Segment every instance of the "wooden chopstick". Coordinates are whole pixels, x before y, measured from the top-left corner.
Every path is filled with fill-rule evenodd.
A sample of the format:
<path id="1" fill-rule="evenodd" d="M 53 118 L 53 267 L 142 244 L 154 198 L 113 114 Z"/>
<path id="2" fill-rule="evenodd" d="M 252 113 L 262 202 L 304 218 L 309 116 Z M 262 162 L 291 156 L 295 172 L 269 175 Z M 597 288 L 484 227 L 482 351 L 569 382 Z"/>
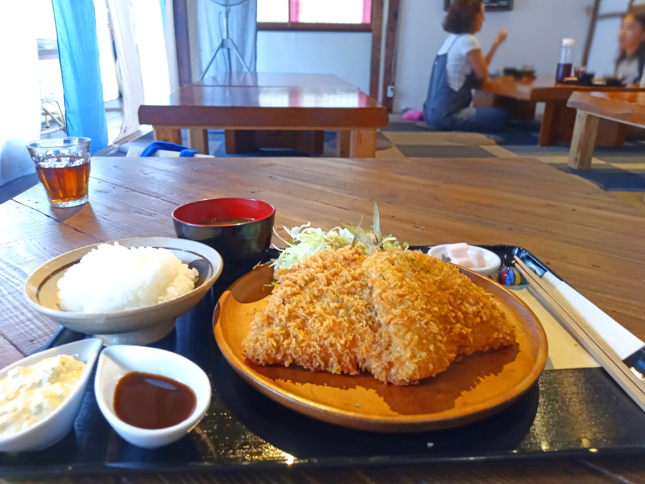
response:
<path id="1" fill-rule="evenodd" d="M 625 364 L 620 357 L 596 331 L 555 288 L 537 276 L 523 261 L 515 256 L 516 267 L 527 280 L 531 286 L 543 299 L 565 328 L 574 338 L 610 375 L 629 396 L 645 411 L 645 386 L 638 376 Z"/>

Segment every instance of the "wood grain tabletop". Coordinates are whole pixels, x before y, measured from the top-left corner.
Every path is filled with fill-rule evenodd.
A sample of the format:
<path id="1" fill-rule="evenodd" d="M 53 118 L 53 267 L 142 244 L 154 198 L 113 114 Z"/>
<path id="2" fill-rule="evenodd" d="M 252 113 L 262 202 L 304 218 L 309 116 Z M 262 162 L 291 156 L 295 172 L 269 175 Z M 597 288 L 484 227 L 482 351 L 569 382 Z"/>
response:
<path id="1" fill-rule="evenodd" d="M 481 90 L 499 95 L 506 96 L 528 101 L 540 102 L 551 101 L 567 101 L 573 92 L 584 92 L 597 91 L 616 92 L 620 93 L 627 92 L 643 92 L 645 89 L 638 86 L 621 87 L 601 86 L 580 86 L 555 82 L 555 75 L 544 75 L 538 76 L 534 79 L 516 79 L 506 76 L 494 78 L 483 83 Z"/>
<path id="2" fill-rule="evenodd" d="M 419 159 L 233 158 L 93 158 L 88 205 L 71 209 L 50 209 L 42 186 L 37 186 L 0 206 L 0 368 L 38 349 L 58 327 L 29 309 L 23 301 L 22 288 L 28 276 L 47 260 L 78 247 L 121 238 L 145 236 L 175 236 L 170 214 L 176 206 L 196 199 L 231 196 L 251 197 L 267 201 L 277 208 L 276 227 L 300 225 L 308 222 L 330 230 L 342 221 L 357 223 L 362 217 L 370 221 L 373 200 L 379 204 L 382 229 L 415 246 L 457 242 L 521 245 L 535 254 L 575 288 L 640 338 L 645 340 L 645 253 L 645 211 L 616 199 L 587 182 L 531 159 Z M 135 476 L 58 479 L 51 482 L 480 482 L 645 482 L 645 466 L 634 459 L 595 461 L 549 461 L 548 465 L 526 462 L 370 470 L 355 469 L 193 476 Z"/>
<path id="3" fill-rule="evenodd" d="M 638 126 L 645 126 L 645 92 L 577 92 L 572 95 L 567 104 L 569 107 L 581 110 L 590 114 Z"/>
<path id="4" fill-rule="evenodd" d="M 304 79 L 292 86 L 238 85 L 229 86 L 189 84 L 175 91 L 163 102 L 144 104 L 139 109 L 139 122 L 156 126 L 201 127 L 217 128 L 274 129 L 278 127 L 288 127 L 292 129 L 327 129 L 374 128 L 387 126 L 389 122 L 386 109 L 375 100 L 355 87 L 339 79 L 337 84 L 312 83 L 308 85 Z"/>

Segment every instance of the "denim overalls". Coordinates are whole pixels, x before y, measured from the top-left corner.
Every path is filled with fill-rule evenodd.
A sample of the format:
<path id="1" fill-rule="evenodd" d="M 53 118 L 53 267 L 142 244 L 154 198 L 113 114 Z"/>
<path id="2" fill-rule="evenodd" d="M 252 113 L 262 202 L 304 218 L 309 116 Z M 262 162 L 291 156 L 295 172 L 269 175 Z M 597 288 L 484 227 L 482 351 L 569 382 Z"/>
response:
<path id="1" fill-rule="evenodd" d="M 472 100 L 472 89 L 478 88 L 479 82 L 474 71 L 466 77 L 464 83 L 458 91 L 453 90 L 448 83 L 447 66 L 448 54 L 460 36 L 456 36 L 447 52 L 436 56 L 429 85 L 428 96 L 423 108 L 424 120 L 435 129 L 442 130 L 455 130 L 493 132 L 502 130 L 508 118 L 506 111 L 496 108 L 478 108 L 470 107 Z"/>

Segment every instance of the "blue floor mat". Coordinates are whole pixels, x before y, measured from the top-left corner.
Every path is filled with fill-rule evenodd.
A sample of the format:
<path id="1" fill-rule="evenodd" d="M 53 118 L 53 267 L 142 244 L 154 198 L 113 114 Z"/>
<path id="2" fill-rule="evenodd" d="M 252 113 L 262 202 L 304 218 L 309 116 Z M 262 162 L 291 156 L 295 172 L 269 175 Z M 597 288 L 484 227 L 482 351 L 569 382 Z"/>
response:
<path id="1" fill-rule="evenodd" d="M 505 139 L 507 145 L 520 146 L 537 146 L 539 138 L 539 133 L 534 133 L 529 131 L 519 130 L 514 130 L 507 130 L 498 134 Z"/>
<path id="2" fill-rule="evenodd" d="M 566 164 L 554 164 L 553 166 L 565 172 L 570 173 L 590 181 L 606 191 L 640 192 L 645 190 L 645 174 L 639 174 L 630 172 L 613 167 L 603 167 L 602 169 L 584 170 L 577 170 L 569 168 Z"/>

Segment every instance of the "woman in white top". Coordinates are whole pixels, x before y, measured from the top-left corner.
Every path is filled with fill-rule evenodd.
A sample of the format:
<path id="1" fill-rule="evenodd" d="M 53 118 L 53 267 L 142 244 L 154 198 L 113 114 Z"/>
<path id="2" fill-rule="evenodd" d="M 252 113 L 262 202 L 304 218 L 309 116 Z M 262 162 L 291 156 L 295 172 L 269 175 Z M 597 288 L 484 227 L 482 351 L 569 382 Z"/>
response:
<path id="1" fill-rule="evenodd" d="M 624 86 L 640 82 L 645 64 L 645 16 L 628 13 L 623 17 L 618 39 L 620 50 L 620 55 L 616 63 L 615 70 L 615 76 L 623 81 Z"/>
<path id="2" fill-rule="evenodd" d="M 508 119 L 508 115 L 504 110 L 496 108 L 475 108 L 470 106 L 472 102 L 472 91 L 482 80 L 487 78 L 489 65 L 498 47 L 505 41 L 507 34 L 505 30 L 500 31 L 488 55 L 484 57 L 478 40 L 473 34 L 479 32 L 485 19 L 485 6 L 481 0 L 453 0 L 443 24 L 443 29 L 451 34 L 441 48 L 435 60 L 431 77 L 428 96 L 424 106 L 424 120 L 436 129 L 447 130 L 490 132 L 497 132 L 503 129 Z"/>

